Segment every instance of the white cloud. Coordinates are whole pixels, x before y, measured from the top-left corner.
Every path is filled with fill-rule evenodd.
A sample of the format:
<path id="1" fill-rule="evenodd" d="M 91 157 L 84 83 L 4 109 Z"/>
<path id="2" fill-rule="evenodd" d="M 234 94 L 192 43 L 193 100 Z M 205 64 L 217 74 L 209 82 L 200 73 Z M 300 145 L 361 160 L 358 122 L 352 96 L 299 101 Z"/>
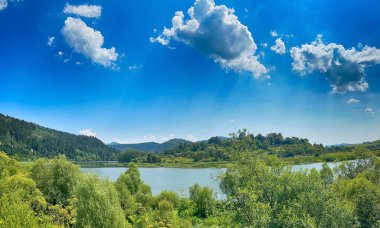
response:
<path id="1" fill-rule="evenodd" d="M 277 37 L 278 35 L 277 31 L 273 30 L 271 32 L 270 30 L 270 35 L 273 37 Z"/>
<path id="2" fill-rule="evenodd" d="M 137 71 L 141 69 L 142 67 L 142 65 L 137 65 L 136 64 L 128 66 L 128 69 L 131 71 Z"/>
<path id="3" fill-rule="evenodd" d="M 305 44 L 300 47 L 293 47 L 290 51 L 293 62 L 292 64 L 293 70 L 301 75 L 311 74 L 315 71 L 319 71 L 320 73 L 324 74 L 328 82 L 332 88 L 332 93 L 341 93 L 359 91 L 366 91 L 368 87 L 368 84 L 365 79 L 365 67 L 376 64 L 380 64 L 380 49 L 373 47 L 365 46 L 356 51 L 355 47 L 346 50 L 345 47 L 337 43 L 324 44 L 322 40 L 322 36 L 318 34 L 318 38 L 310 44 Z"/>
<path id="4" fill-rule="evenodd" d="M 224 5 L 215 5 L 214 0 L 196 0 L 193 6 L 188 9 L 189 18 L 185 19 L 183 11 L 177 11 L 172 19 L 172 28 L 165 27 L 161 35 L 155 38 L 151 37 L 150 42 L 157 42 L 163 45 L 169 45 L 172 40 L 186 44 L 195 48 L 210 57 L 222 67 L 227 70 L 231 69 L 238 72 L 243 71 L 250 72 L 253 76 L 257 78 L 264 75 L 268 72 L 264 65 L 259 62 L 257 56 L 254 55 L 257 49 L 257 47 L 248 28 L 240 22 L 235 14 L 233 9 L 228 8 Z"/>
<path id="5" fill-rule="evenodd" d="M 75 5 L 66 4 L 66 5 L 63 12 L 66 14 L 73 14 L 89 18 L 99 18 L 101 15 L 102 8 L 101 6 L 93 5 L 87 5 L 87 4 L 75 6 Z"/>
<path id="6" fill-rule="evenodd" d="M 0 0 L 0 11 L 6 9 L 8 5 L 8 1 L 6 0 Z"/>
<path id="7" fill-rule="evenodd" d="M 233 123 L 237 121 L 234 119 L 229 119 L 228 121 L 229 123 Z"/>
<path id="8" fill-rule="evenodd" d="M 61 51 L 60 51 L 56 54 L 59 56 L 63 56 L 65 54 Z"/>
<path id="9" fill-rule="evenodd" d="M 244 8 L 244 11 L 247 13 L 250 11 L 246 8 Z"/>
<path id="10" fill-rule="evenodd" d="M 48 41 L 47 44 L 48 46 L 52 46 L 55 40 L 55 38 L 53 35 L 52 37 L 48 37 Z"/>
<path id="11" fill-rule="evenodd" d="M 368 106 L 364 111 L 369 114 L 374 114 L 375 113 L 372 108 L 368 108 Z"/>
<path id="12" fill-rule="evenodd" d="M 189 141 L 195 142 L 199 139 L 191 134 L 187 134 L 185 138 L 185 139 Z"/>
<path id="13" fill-rule="evenodd" d="M 97 134 L 93 132 L 91 128 L 87 128 L 89 129 L 85 129 L 80 131 L 80 135 L 95 137 L 97 137 Z"/>
<path id="14" fill-rule="evenodd" d="M 260 44 L 263 48 L 267 48 L 268 46 L 268 44 L 266 43 L 262 43 Z"/>
<path id="15" fill-rule="evenodd" d="M 92 28 L 87 26 L 81 19 L 77 18 L 68 17 L 65 22 L 65 24 L 61 32 L 67 43 L 75 52 L 80 53 L 91 59 L 95 63 L 102 65 L 105 67 L 115 66 L 114 63 L 117 60 L 118 56 L 114 47 L 107 49 L 102 47 L 104 42 L 104 38 L 101 32 L 97 31 Z"/>
<path id="16" fill-rule="evenodd" d="M 350 99 L 349 99 L 345 102 L 348 104 L 355 104 L 360 103 L 360 101 L 356 99 L 352 98 Z"/>
<path id="17" fill-rule="evenodd" d="M 169 44 L 169 40 L 164 38 L 165 37 L 159 36 L 155 38 L 151 37 L 149 39 L 151 43 L 155 43 L 156 42 L 161 44 L 165 46 Z"/>
<path id="18" fill-rule="evenodd" d="M 278 54 L 283 55 L 281 54 L 285 54 L 286 50 L 285 44 L 282 40 L 281 38 L 277 38 L 275 42 L 275 46 L 274 44 L 271 48 L 271 50 Z"/>

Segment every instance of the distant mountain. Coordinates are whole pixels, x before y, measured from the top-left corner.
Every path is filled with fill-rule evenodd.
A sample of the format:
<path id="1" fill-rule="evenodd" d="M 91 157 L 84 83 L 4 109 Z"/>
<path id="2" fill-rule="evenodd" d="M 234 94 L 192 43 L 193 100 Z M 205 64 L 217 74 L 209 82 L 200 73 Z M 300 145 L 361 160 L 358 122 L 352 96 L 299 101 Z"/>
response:
<path id="1" fill-rule="evenodd" d="M 120 144 L 116 142 L 112 142 L 108 144 L 106 145 L 120 145 Z"/>
<path id="2" fill-rule="evenodd" d="M 16 156 L 23 160 L 33 159 L 40 157 L 53 157 L 59 154 L 65 154 L 70 159 L 78 161 L 99 161 L 116 160 L 116 157 L 119 152 L 116 150 L 107 146 L 100 140 L 94 137 L 90 137 L 81 135 L 76 135 L 55 130 L 43 127 L 33 123 L 28 122 L 0 114 L 0 151 L 3 151 L 12 156 Z"/>
<path id="3" fill-rule="evenodd" d="M 115 149 L 122 151 L 129 149 L 135 149 L 140 151 L 153 152 L 159 153 L 172 148 L 179 146 L 179 145 L 191 143 L 190 141 L 182 139 L 172 139 L 163 143 L 151 142 L 140 143 L 134 144 L 121 144 L 113 142 L 114 143 L 106 144 L 109 146 Z"/>
<path id="4" fill-rule="evenodd" d="M 345 147 L 354 145 L 355 144 L 341 143 L 339 144 L 328 145 L 325 147 Z"/>

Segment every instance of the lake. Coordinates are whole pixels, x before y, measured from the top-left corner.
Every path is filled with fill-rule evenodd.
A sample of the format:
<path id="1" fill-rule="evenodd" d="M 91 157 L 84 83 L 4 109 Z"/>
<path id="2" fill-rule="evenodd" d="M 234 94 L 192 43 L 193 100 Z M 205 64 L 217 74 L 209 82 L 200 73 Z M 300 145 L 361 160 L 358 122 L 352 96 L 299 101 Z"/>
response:
<path id="1" fill-rule="evenodd" d="M 224 197 L 219 187 L 219 184 L 217 180 L 217 176 L 226 170 L 223 168 L 139 168 L 142 180 L 151 187 L 153 195 L 157 195 L 164 190 L 169 190 L 174 191 L 183 196 L 187 196 L 189 187 L 197 183 L 202 186 L 207 186 L 213 189 L 219 199 Z M 108 178 L 115 181 L 119 176 L 129 168 L 117 167 L 102 167 L 100 168 L 81 168 L 82 171 L 96 173 L 102 178 Z M 309 169 L 315 168 L 320 171 L 323 163 L 311 163 L 292 166 L 292 170 Z M 333 168 L 339 164 L 339 162 L 335 163 L 328 163 L 329 167 Z"/>

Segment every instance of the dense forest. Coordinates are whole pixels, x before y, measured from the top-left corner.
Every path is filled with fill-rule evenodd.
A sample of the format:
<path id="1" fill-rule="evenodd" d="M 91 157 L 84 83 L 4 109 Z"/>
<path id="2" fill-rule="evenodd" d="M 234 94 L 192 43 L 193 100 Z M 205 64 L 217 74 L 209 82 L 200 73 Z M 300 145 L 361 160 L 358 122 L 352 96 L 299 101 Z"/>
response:
<path id="1" fill-rule="evenodd" d="M 81 135 L 75 135 L 42 127 L 38 125 L 14 118 L 0 114 L 0 150 L 5 151 L 10 155 L 15 156 L 23 160 L 30 160 L 42 157 L 53 157 L 59 154 L 65 154 L 69 159 L 79 161 L 110 160 L 115 160 L 117 155 L 118 151 L 105 145 L 102 141 L 94 137 L 90 137 Z"/>
<path id="2" fill-rule="evenodd" d="M 68 161 L 64 155 L 51 159 L 39 159 L 31 163 L 21 163 L 5 154 L 0 152 L 0 227 L 112 227 L 118 228 L 127 227 L 329 227 L 380 227 L 380 160 L 375 157 L 361 157 L 355 162 L 343 162 L 332 171 L 326 163 L 319 172 L 315 169 L 309 170 L 293 171 L 276 157 L 254 152 L 249 153 L 236 151 L 237 163 L 229 165 L 226 171 L 219 176 L 220 187 L 225 195 L 225 199 L 216 199 L 211 188 L 196 185 L 189 188 L 189 197 L 183 197 L 174 192 L 164 191 L 157 195 L 152 195 L 150 187 L 142 181 L 137 165 L 131 163 L 128 170 L 114 182 L 106 179 L 101 179 L 96 175 L 82 173 L 79 167 Z M 355 147 L 355 154 L 364 154 Z"/>
<path id="3" fill-rule="evenodd" d="M 281 133 L 271 133 L 264 136 L 260 134 L 255 135 L 244 129 L 231 134 L 229 138 L 225 137 L 213 137 L 208 140 L 196 142 L 186 142 L 165 150 L 161 153 L 157 154 L 148 153 L 134 149 L 128 149 L 119 155 L 119 162 L 140 162 L 144 163 L 161 162 L 171 159 L 172 157 L 179 158 L 187 158 L 194 162 L 202 162 L 235 161 L 237 157 L 234 157 L 235 151 L 245 151 L 247 152 L 254 151 L 276 156 L 280 158 L 309 157 L 317 157 L 324 156 L 322 160 L 330 161 L 334 161 L 334 156 L 326 156 L 328 154 L 340 154 L 344 155 L 341 160 L 355 159 L 355 155 L 353 152 L 356 147 L 363 147 L 367 152 L 371 152 L 376 155 L 380 155 L 380 141 L 373 142 L 354 145 L 324 146 L 321 144 L 311 144 L 308 139 L 293 137 L 283 137 Z"/>

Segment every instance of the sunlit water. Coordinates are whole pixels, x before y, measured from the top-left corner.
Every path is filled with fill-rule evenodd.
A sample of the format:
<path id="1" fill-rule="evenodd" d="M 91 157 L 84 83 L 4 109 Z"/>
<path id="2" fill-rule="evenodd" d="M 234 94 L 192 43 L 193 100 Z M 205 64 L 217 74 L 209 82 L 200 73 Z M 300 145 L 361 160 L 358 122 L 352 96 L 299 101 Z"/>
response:
<path id="1" fill-rule="evenodd" d="M 153 195 L 157 195 L 164 190 L 169 190 L 174 191 L 183 196 L 187 196 L 189 187 L 197 183 L 202 186 L 207 186 L 212 188 L 218 198 L 224 198 L 219 186 L 217 178 L 219 174 L 223 173 L 226 170 L 223 168 L 139 168 L 142 180 L 151 187 Z M 108 178 L 111 180 L 115 181 L 119 176 L 121 174 L 127 170 L 127 168 L 104 167 L 100 168 L 82 168 L 82 171 L 96 173 L 102 178 Z M 310 169 L 315 168 L 320 171 L 323 163 L 311 163 L 309 164 L 296 165 L 292 166 L 292 170 L 296 171 L 302 169 Z M 333 168 L 339 164 L 339 163 L 328 163 L 329 167 Z"/>

